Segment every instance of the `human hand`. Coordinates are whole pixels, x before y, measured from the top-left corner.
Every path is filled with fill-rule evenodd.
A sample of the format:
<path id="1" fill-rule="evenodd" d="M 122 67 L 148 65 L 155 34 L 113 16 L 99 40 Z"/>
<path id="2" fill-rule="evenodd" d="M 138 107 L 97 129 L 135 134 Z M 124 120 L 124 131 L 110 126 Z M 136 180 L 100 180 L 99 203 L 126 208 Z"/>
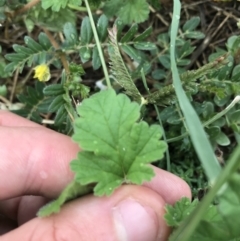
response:
<path id="1" fill-rule="evenodd" d="M 26 241 L 31 240 L 35 241 L 40 240 L 48 241 L 55 240 L 88 241 L 92 240 L 105 241 L 160 241 L 166 240 L 169 234 L 169 230 L 163 219 L 165 203 L 173 204 L 183 196 L 191 197 L 190 189 L 184 181 L 172 174 L 158 168 L 154 168 L 156 175 L 151 182 L 145 183 L 141 186 L 129 185 L 122 186 L 109 197 L 96 197 L 91 194 L 70 202 L 63 207 L 60 213 L 46 218 L 35 218 L 36 213 L 40 207 L 50 200 L 56 198 L 62 190 L 73 178 L 73 174 L 69 168 L 69 162 L 76 157 L 79 147 L 68 137 L 48 129 L 8 112 L 0 111 L 0 138 L 1 142 L 0 151 L 0 213 L 5 216 L 0 218 L 0 234 L 7 233 L 0 237 L 1 241 L 12 241 L 19 240 Z"/>

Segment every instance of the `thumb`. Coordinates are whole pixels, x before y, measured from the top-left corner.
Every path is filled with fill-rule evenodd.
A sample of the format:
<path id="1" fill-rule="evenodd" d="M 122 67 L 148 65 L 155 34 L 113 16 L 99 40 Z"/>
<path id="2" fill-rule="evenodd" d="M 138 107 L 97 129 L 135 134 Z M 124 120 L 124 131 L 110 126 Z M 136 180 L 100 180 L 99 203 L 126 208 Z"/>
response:
<path id="1" fill-rule="evenodd" d="M 161 196 L 150 189 L 142 186 L 125 185 L 120 188 L 110 197 L 96 197 L 89 195 L 77 200 L 67 203 L 59 214 L 53 215 L 47 218 L 36 218 L 26 223 L 13 231 L 8 233 L 1 237 L 1 241 L 16 241 L 20 236 L 22 241 L 30 241 L 45 240 L 52 241 L 56 240 L 87 241 L 93 240 L 104 241 L 163 241 L 167 239 L 169 232 L 169 228 L 167 227 L 163 218 L 164 212 L 164 207 L 165 203 Z"/>

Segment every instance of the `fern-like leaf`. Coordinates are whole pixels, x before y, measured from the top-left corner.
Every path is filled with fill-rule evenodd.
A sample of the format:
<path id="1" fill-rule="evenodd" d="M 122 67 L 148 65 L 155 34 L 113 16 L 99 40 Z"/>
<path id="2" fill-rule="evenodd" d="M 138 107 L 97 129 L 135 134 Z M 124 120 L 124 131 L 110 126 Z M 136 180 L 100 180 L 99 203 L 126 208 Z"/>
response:
<path id="1" fill-rule="evenodd" d="M 28 87 L 27 88 L 27 95 L 26 93 L 18 95 L 18 99 L 24 104 L 24 107 L 21 109 L 13 111 L 15 113 L 26 118 L 41 124 L 42 120 L 41 114 L 43 113 L 47 113 L 49 104 L 51 103 L 52 99 L 48 98 L 43 95 L 43 89 L 45 86 L 44 84 L 40 82 L 36 82 L 35 87 L 36 88 Z"/>
<path id="2" fill-rule="evenodd" d="M 6 54 L 5 57 L 8 60 L 12 62 L 6 66 L 5 71 L 8 72 L 12 72 L 18 68 L 19 68 L 20 73 L 21 73 L 25 65 L 32 66 L 33 62 L 38 63 L 46 62 L 49 57 L 48 55 L 51 50 L 52 45 L 51 44 L 47 36 L 43 33 L 41 33 L 38 38 L 38 42 L 37 42 L 27 35 L 24 39 L 26 46 L 26 47 L 16 44 L 13 45 L 13 49 L 14 49 L 16 53 Z"/>

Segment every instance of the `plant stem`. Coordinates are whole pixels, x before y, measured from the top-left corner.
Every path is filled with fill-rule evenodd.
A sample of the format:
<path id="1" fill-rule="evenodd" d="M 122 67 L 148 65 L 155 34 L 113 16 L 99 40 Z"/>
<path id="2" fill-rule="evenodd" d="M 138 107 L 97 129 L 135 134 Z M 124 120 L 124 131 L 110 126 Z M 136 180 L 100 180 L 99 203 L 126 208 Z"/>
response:
<path id="1" fill-rule="evenodd" d="M 107 85 L 109 89 L 112 88 L 108 73 L 106 64 L 104 59 L 102 50 L 100 41 L 99 40 L 99 39 L 96 28 L 91 11 L 88 1 L 89 0 L 84 0 L 88 13 L 90 21 L 94 36 L 98 50 L 103 70 Z"/>
<path id="2" fill-rule="evenodd" d="M 166 143 L 167 141 L 165 131 L 163 127 L 162 122 L 161 120 L 159 111 L 157 105 L 153 104 L 158 117 L 158 119 L 159 123 L 162 128 L 163 138 Z M 168 147 L 166 151 L 167 167 L 167 171 L 171 172 L 171 164 L 169 151 Z M 141 69 L 141 75 L 143 83 L 145 88 L 148 93 L 149 95 L 150 93 L 147 83 L 144 73 L 143 69 Z"/>
<path id="3" fill-rule="evenodd" d="M 47 29 L 43 28 L 42 28 L 45 33 L 48 37 L 51 43 L 55 49 L 59 49 L 60 47 L 59 45 L 52 35 Z M 68 62 L 64 53 L 60 53 L 59 56 L 63 65 L 64 68 L 67 74 L 69 74 L 70 70 L 69 72 L 69 67 Z"/>
<path id="4" fill-rule="evenodd" d="M 83 12 L 87 12 L 87 8 L 78 6 L 71 4 L 66 5 L 71 9 Z"/>
<path id="5" fill-rule="evenodd" d="M 22 14 L 27 11 L 28 11 L 35 6 L 41 2 L 41 0 L 33 0 L 29 2 L 21 8 L 16 10 L 15 11 L 11 13 L 12 17 L 14 17 L 18 15 Z"/>

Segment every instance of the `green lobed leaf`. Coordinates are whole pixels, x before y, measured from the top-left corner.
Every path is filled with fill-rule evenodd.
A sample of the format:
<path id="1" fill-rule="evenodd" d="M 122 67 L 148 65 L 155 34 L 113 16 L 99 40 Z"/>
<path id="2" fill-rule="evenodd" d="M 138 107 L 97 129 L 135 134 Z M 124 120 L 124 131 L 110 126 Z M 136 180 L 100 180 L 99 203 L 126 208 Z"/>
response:
<path id="1" fill-rule="evenodd" d="M 185 197 L 184 197 L 178 201 L 174 204 L 174 206 L 168 204 L 165 206 L 166 214 L 165 213 L 164 218 L 166 221 L 167 225 L 172 227 L 177 228 L 186 217 L 194 210 L 198 203 L 198 201 L 196 198 L 192 203 L 189 198 Z"/>
<path id="2" fill-rule="evenodd" d="M 115 15 L 119 17 L 123 23 L 130 24 L 134 22 L 139 23 L 144 21 L 147 20 L 149 13 L 149 9 L 148 4 L 146 0 L 130 0 L 132 1 L 124 0 L 110 0 L 105 3 L 105 4 L 103 8 L 104 13 L 109 17 L 113 17 Z"/>
<path id="3" fill-rule="evenodd" d="M 54 11 L 57 12 L 62 8 L 66 8 L 67 4 L 81 5 L 82 1 L 83 0 L 57 0 L 59 1 L 53 0 L 42 0 L 41 3 L 42 8 L 46 10 L 46 9 L 51 8 L 53 12 Z"/>
<path id="4" fill-rule="evenodd" d="M 139 23 L 144 21 L 147 20 L 149 13 L 149 7 L 147 2 L 145 1 L 147 0 L 133 0 L 129 1 L 124 1 L 122 6 L 118 12 L 118 16 L 122 19 L 122 21 L 129 24 L 130 23 L 134 22 Z"/>
<path id="5" fill-rule="evenodd" d="M 190 240 L 199 241 L 236 241 L 232 238 L 238 237 L 237 236 L 238 231 L 233 229 L 229 229 L 229 226 L 219 210 L 218 205 L 210 205 L 206 211 L 204 216 L 198 227 L 192 236 Z M 174 228 L 178 228 L 185 219 L 192 213 L 199 203 L 196 199 L 192 202 L 187 198 L 185 197 L 175 203 L 174 206 L 166 205 L 166 213 L 164 217 L 168 225 Z M 229 211 L 229 206 L 224 206 Z M 237 225 L 232 225 L 232 227 L 237 227 Z M 175 240 L 170 237 L 170 240 Z M 230 216 L 227 218 L 231 219 Z"/>
<path id="6" fill-rule="evenodd" d="M 233 173 L 230 178 L 228 185 L 225 186 L 224 191 L 219 197 L 218 200 L 219 204 L 215 206 L 211 204 L 204 216 L 203 222 L 202 220 L 194 233 L 191 238 L 191 240 L 198 241 L 235 241 L 239 240 L 240 236 L 240 229 L 239 231 L 240 221 L 239 217 L 240 215 L 240 211 L 239 207 L 240 203 L 240 190 L 239 192 L 240 177 L 239 173 Z"/>
<path id="7" fill-rule="evenodd" d="M 142 184 L 143 181 L 149 181 L 154 175 L 153 169 L 148 164 L 148 163 L 161 159 L 167 147 L 166 143 L 158 139 L 161 137 L 161 128 L 157 125 L 153 125 L 149 127 L 147 123 L 143 121 L 137 122 L 140 117 L 140 107 L 136 102 L 131 102 L 127 96 L 122 94 L 117 95 L 113 90 L 107 90 L 98 93 L 83 101 L 77 110 L 80 116 L 75 122 L 75 133 L 72 138 L 80 145 L 83 150 L 78 154 L 78 158 L 71 162 L 70 166 L 75 173 L 75 179 L 83 185 L 91 183 L 97 183 L 94 189 L 94 193 L 99 196 L 104 195 L 109 195 L 119 186 L 123 183 L 127 183 Z"/>
<path id="8" fill-rule="evenodd" d="M 68 8 L 60 8 L 60 10 L 56 12 L 57 11 L 52 11 L 51 8 L 46 9 L 48 10 L 42 8 L 40 4 L 35 6 L 32 10 L 28 12 L 28 17 L 26 21 L 25 19 L 25 24 L 28 25 L 28 28 L 31 32 L 36 24 L 37 26 L 41 27 L 46 28 L 50 31 L 58 32 L 62 31 L 63 27 L 65 23 L 70 22 L 73 24 L 77 23 L 76 22 L 76 15 L 73 11 Z"/>
<path id="9" fill-rule="evenodd" d="M 109 0 L 108 2 L 107 0 L 103 7 L 103 11 L 105 15 L 106 13 L 106 16 L 110 17 L 109 18 L 114 16 L 119 10 L 122 4 L 122 0 Z"/>

